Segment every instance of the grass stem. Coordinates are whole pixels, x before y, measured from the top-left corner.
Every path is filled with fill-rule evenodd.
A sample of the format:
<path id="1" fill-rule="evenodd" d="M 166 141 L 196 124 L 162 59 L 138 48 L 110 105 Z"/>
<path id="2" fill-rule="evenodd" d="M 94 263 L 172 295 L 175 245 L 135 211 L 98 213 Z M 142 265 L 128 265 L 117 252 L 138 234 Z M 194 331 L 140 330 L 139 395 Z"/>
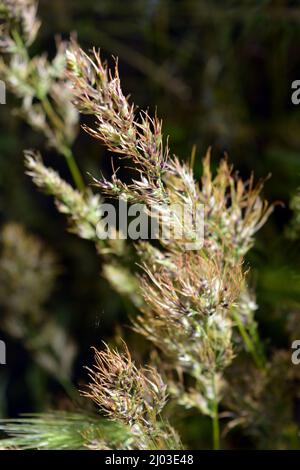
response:
<path id="1" fill-rule="evenodd" d="M 265 363 L 264 359 L 261 354 L 257 352 L 257 348 L 254 341 L 252 339 L 247 332 L 245 327 L 237 314 L 233 309 L 232 313 L 234 321 L 235 321 L 238 328 L 241 336 L 247 349 L 252 356 L 254 361 L 258 368 L 262 369 L 265 365 Z"/>
<path id="2" fill-rule="evenodd" d="M 78 167 L 74 156 L 70 148 L 66 147 L 64 147 L 62 151 L 67 163 L 74 182 L 76 186 L 79 191 L 83 191 L 85 188 L 85 184 L 82 177 L 81 173 Z"/>
<path id="3" fill-rule="evenodd" d="M 219 423 L 218 402 L 218 398 L 216 389 L 215 378 L 215 373 L 213 376 L 213 384 L 212 382 L 213 388 L 213 392 L 214 396 L 213 401 L 213 408 L 212 421 L 213 441 L 213 449 L 215 450 L 219 450 L 220 448 L 220 430 Z"/>

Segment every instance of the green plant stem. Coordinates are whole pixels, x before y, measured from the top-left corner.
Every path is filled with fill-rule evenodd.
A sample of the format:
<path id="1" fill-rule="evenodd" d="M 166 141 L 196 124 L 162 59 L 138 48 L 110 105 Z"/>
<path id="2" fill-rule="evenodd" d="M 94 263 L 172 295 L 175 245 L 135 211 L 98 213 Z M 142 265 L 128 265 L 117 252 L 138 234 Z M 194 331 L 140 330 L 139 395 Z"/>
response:
<path id="1" fill-rule="evenodd" d="M 41 100 L 42 105 L 46 113 L 53 124 L 57 129 L 62 130 L 64 126 L 64 123 L 54 110 L 47 96 L 44 96 Z"/>
<path id="2" fill-rule="evenodd" d="M 219 450 L 220 448 L 220 433 L 219 422 L 218 403 L 218 399 L 216 389 L 215 379 L 215 375 L 214 373 L 212 382 L 214 398 L 213 399 L 213 408 L 212 421 L 213 441 L 213 449 L 215 450 Z"/>
<path id="3" fill-rule="evenodd" d="M 63 144 L 60 150 L 65 158 L 74 182 L 78 190 L 82 191 L 86 188 L 81 174 L 74 157 L 70 148 L 64 145 Z M 60 138 L 63 135 L 64 123 L 63 121 L 53 108 L 53 107 L 47 96 L 39 97 L 39 98 L 44 110 L 52 124 L 59 134 Z M 21 36 L 17 30 L 13 30 L 12 34 L 21 54 L 28 60 L 29 60 L 28 52 L 26 47 Z M 62 141 L 62 138 L 58 139 L 58 140 Z"/>
<path id="4" fill-rule="evenodd" d="M 28 52 L 21 35 L 20 34 L 17 29 L 14 29 L 12 32 L 12 37 L 14 40 L 19 50 L 20 55 L 24 57 L 27 60 L 29 60 L 29 57 Z"/>
<path id="5" fill-rule="evenodd" d="M 64 145 L 61 150 L 61 151 L 66 159 L 69 169 L 75 184 L 78 190 L 82 191 L 85 189 L 85 185 L 83 179 L 71 150 L 71 149 Z M 59 134 L 63 134 L 64 125 L 63 121 L 53 108 L 52 105 L 47 96 L 42 96 L 44 97 L 40 97 L 40 101 L 43 107 L 45 112 L 55 128 Z M 28 52 L 20 35 L 17 30 L 14 30 L 12 34 L 14 39 L 16 43 L 19 48 L 21 54 L 28 60 L 29 60 Z"/>
<path id="6" fill-rule="evenodd" d="M 245 327 L 235 311 L 233 309 L 232 313 L 234 321 L 235 321 L 238 328 L 241 336 L 244 342 L 247 349 L 252 356 L 254 361 L 258 368 L 263 369 L 265 366 L 264 359 L 257 353 L 255 345 L 251 338 L 247 332 Z"/>
<path id="7" fill-rule="evenodd" d="M 76 186 L 79 191 L 83 191 L 85 188 L 85 184 L 73 154 L 70 148 L 66 147 L 63 147 L 62 152 L 65 158 L 69 168 L 71 174 L 73 179 Z"/>
<path id="8" fill-rule="evenodd" d="M 78 167 L 74 156 L 70 148 L 63 144 L 60 148 L 61 153 L 63 154 L 65 158 L 70 172 L 72 176 L 74 182 L 78 190 L 82 191 L 85 189 L 85 185 L 82 176 Z M 43 107 L 47 115 L 56 129 L 57 129 L 59 133 L 62 131 L 64 125 L 63 122 L 52 107 L 51 103 L 47 97 L 44 97 L 41 101 Z"/>

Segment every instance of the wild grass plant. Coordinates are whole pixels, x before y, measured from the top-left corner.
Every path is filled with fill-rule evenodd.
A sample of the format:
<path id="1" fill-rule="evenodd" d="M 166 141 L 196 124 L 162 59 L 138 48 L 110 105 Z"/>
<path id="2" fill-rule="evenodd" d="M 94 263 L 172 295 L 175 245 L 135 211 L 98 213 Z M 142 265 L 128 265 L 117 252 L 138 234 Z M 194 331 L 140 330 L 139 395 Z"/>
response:
<path id="1" fill-rule="evenodd" d="M 212 170 L 210 149 L 203 160 L 201 181 L 195 179 L 193 158 L 186 162 L 171 153 L 160 119 L 138 109 L 122 91 L 117 62 L 110 68 L 95 48 L 89 54 L 82 50 L 75 39 L 59 44 L 57 55 L 51 62 L 45 55 L 30 57 L 29 49 L 40 27 L 35 0 L 1 0 L 1 46 L 3 53 L 0 68 L 1 77 L 20 101 L 18 112 L 30 125 L 44 134 L 49 145 L 65 158 L 73 179 L 73 185 L 63 179 L 55 169 L 44 164 L 41 152 L 25 149 L 25 171 L 39 189 L 53 197 L 58 211 L 66 216 L 71 232 L 93 243 L 103 263 L 102 274 L 129 306 L 132 329 L 145 340 L 147 365 L 131 358 L 135 355 L 123 341 L 118 348 L 110 344 L 95 348 L 94 365 L 88 367 L 89 383 L 80 388 L 82 398 L 73 400 L 73 411 L 54 411 L 2 421 L 1 428 L 8 436 L 1 441 L 2 448 L 33 449 L 181 449 L 185 441 L 176 429 L 175 410 L 179 408 L 185 413 L 193 411 L 211 419 L 211 448 L 220 449 L 223 437 L 238 426 L 261 447 L 269 446 L 271 440 L 278 448 L 295 446 L 298 431 L 293 416 L 294 385 L 298 379 L 295 369 L 290 369 L 288 352 L 279 350 L 268 352 L 259 336 L 255 314 L 257 307 L 254 290 L 249 281 L 250 268 L 244 259 L 254 243 L 257 231 L 265 224 L 274 207 L 262 199 L 263 182 L 255 183 L 253 175 L 244 180 L 235 172 L 227 157 L 221 160 L 216 171 Z M 4 322 L 9 334 L 21 337 L 39 361 L 55 375 L 68 376 L 72 361 L 72 341 L 64 335 L 58 343 L 59 331 L 53 328 L 53 344 L 42 343 L 41 324 L 52 325 L 42 306 L 56 274 L 55 256 L 40 248 L 40 244 L 18 226 L 12 225 L 3 229 L 0 269 L 1 284 L 0 295 L 5 305 Z M 98 233 L 104 201 L 119 198 L 131 204 L 141 203 L 150 211 L 178 204 L 193 213 L 198 203 L 204 206 L 204 242 L 200 249 L 186 249 L 186 241 L 193 229 L 186 226 L 183 240 L 167 240 L 161 237 L 154 244 L 150 240 L 100 239 Z M 83 177 L 73 155 L 72 147 L 78 128 L 80 114 L 89 115 L 89 123 L 83 129 L 112 153 L 112 177 L 104 176 L 101 172 Z M 44 290 L 29 296 L 30 308 L 26 307 L 33 275 L 43 278 Z M 119 160 L 130 168 L 131 181 L 122 178 L 116 169 Z M 170 211 L 166 219 L 160 219 L 161 226 L 167 223 L 178 224 L 177 215 Z M 273 419 L 281 420 L 280 431 L 274 430 Z M 282 380 L 283 370 L 289 370 L 287 381 Z M 71 345 L 66 359 L 66 344 Z"/>

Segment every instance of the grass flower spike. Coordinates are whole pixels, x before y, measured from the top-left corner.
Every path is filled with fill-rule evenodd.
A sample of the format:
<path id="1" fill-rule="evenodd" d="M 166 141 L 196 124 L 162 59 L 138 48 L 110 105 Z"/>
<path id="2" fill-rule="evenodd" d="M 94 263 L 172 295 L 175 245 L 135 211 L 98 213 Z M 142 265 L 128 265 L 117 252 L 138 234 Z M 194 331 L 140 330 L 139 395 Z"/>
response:
<path id="1" fill-rule="evenodd" d="M 125 183 L 114 173 L 111 180 L 103 178 L 93 180 L 103 193 L 111 197 L 120 197 L 132 203 L 144 203 L 149 210 L 177 204 L 193 215 L 198 204 L 203 204 L 205 213 L 204 230 L 204 245 L 195 251 L 186 249 L 186 241 L 193 233 L 190 226 L 185 227 L 183 241 L 160 239 L 161 249 L 146 250 L 146 260 L 143 256 L 143 249 L 139 250 L 144 273 L 140 278 L 141 291 L 145 301 L 142 315 L 135 321 L 135 329 L 148 339 L 166 355 L 168 367 L 193 378 L 195 384 L 187 390 L 185 402 L 197 406 L 212 417 L 214 424 L 214 441 L 217 448 L 219 438 L 218 433 L 217 410 L 221 395 L 222 373 L 232 360 L 232 329 L 236 322 L 248 346 L 253 346 L 253 341 L 239 320 L 239 297 L 243 297 L 247 287 L 241 267 L 244 256 L 253 243 L 253 235 L 263 225 L 273 208 L 260 199 L 261 185 L 254 187 L 252 178 L 244 184 L 223 159 L 214 179 L 211 174 L 209 153 L 204 161 L 202 184 L 198 184 L 194 179 L 192 168 L 175 157 L 171 157 L 168 146 L 163 139 L 161 122 L 156 118 L 150 118 L 147 112 L 136 113 L 134 105 L 130 105 L 122 92 L 117 67 L 112 73 L 94 49 L 91 58 L 74 43 L 67 53 L 68 77 L 73 84 L 74 103 L 80 112 L 93 115 L 96 120 L 94 126 L 85 129 L 94 137 L 100 140 L 114 153 L 127 160 L 137 175 L 130 184 Z M 176 212 L 168 211 L 167 223 L 177 224 Z M 182 396 L 181 384 L 177 382 L 171 388 Z M 166 219 L 162 218 L 159 223 L 163 226 Z M 253 318 L 249 316 L 253 331 Z"/>
<path id="2" fill-rule="evenodd" d="M 107 347 L 104 351 L 95 351 L 95 365 L 93 369 L 88 369 L 91 381 L 83 395 L 93 400 L 111 420 L 123 423 L 129 426 L 133 434 L 137 436 L 140 448 L 168 448 L 172 439 L 174 444 L 180 445 L 178 439 L 174 431 L 162 421 L 160 415 L 167 401 L 166 387 L 157 371 L 151 367 L 138 369 L 133 362 L 126 346 L 125 352 L 121 354 Z"/>

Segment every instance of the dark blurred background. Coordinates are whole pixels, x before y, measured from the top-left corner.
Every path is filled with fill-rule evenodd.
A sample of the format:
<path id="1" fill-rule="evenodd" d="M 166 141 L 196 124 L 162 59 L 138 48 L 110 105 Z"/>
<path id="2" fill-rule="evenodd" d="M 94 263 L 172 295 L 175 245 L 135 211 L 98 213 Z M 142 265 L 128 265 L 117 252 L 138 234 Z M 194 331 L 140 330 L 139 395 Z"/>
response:
<path id="1" fill-rule="evenodd" d="M 139 107 L 157 113 L 164 120 L 164 134 L 170 136 L 171 151 L 186 160 L 196 145 L 196 177 L 201 176 L 201 160 L 210 145 L 215 166 L 225 151 L 237 170 L 246 178 L 253 171 L 257 180 L 272 175 L 265 184 L 264 196 L 271 201 L 282 201 L 285 206 L 278 206 L 265 228 L 258 235 L 256 244 L 246 261 L 251 268 L 251 285 L 256 289 L 260 333 L 268 345 L 272 338 L 272 346 L 289 348 L 288 339 L 282 326 L 286 310 L 297 307 L 300 300 L 300 243 L 286 239 L 284 232 L 291 216 L 288 202 L 300 184 L 300 108 L 291 103 L 291 83 L 300 77 L 300 2 L 284 0 L 273 1 L 193 0 L 93 0 L 53 1 L 40 0 L 39 15 L 43 23 L 33 53 L 48 51 L 50 57 L 54 54 L 56 33 L 68 39 L 70 32 L 76 32 L 83 48 L 100 47 L 103 56 L 110 61 L 112 55 L 119 57 L 120 74 L 124 89 Z M 100 275 L 101 262 L 92 245 L 66 232 L 66 220 L 57 213 L 51 199 L 39 193 L 24 172 L 22 152 L 26 148 L 39 148 L 45 157 L 45 161 L 57 169 L 65 178 L 69 178 L 63 159 L 45 147 L 44 140 L 13 114 L 14 98 L 9 94 L 7 105 L 0 107 L 1 134 L 0 139 L 0 215 L 2 224 L 11 221 L 20 222 L 31 232 L 40 237 L 57 255 L 62 270 L 46 309 L 70 332 L 78 347 L 72 377 L 75 384 L 86 378 L 83 366 L 91 361 L 90 347 L 114 335 L 118 324 L 129 324 L 123 302 Z M 4 416 L 14 416 L 21 412 L 39 411 L 64 400 L 64 392 L 60 385 L 35 363 L 20 343 L 0 332 L 7 345 L 7 367 L 1 367 L 0 394 L 0 413 Z M 81 170 L 97 175 L 102 171 L 109 171 L 110 159 L 106 151 L 82 131 L 75 143 L 74 151 Z M 190 428 L 190 440 L 199 439 L 199 427 Z"/>

